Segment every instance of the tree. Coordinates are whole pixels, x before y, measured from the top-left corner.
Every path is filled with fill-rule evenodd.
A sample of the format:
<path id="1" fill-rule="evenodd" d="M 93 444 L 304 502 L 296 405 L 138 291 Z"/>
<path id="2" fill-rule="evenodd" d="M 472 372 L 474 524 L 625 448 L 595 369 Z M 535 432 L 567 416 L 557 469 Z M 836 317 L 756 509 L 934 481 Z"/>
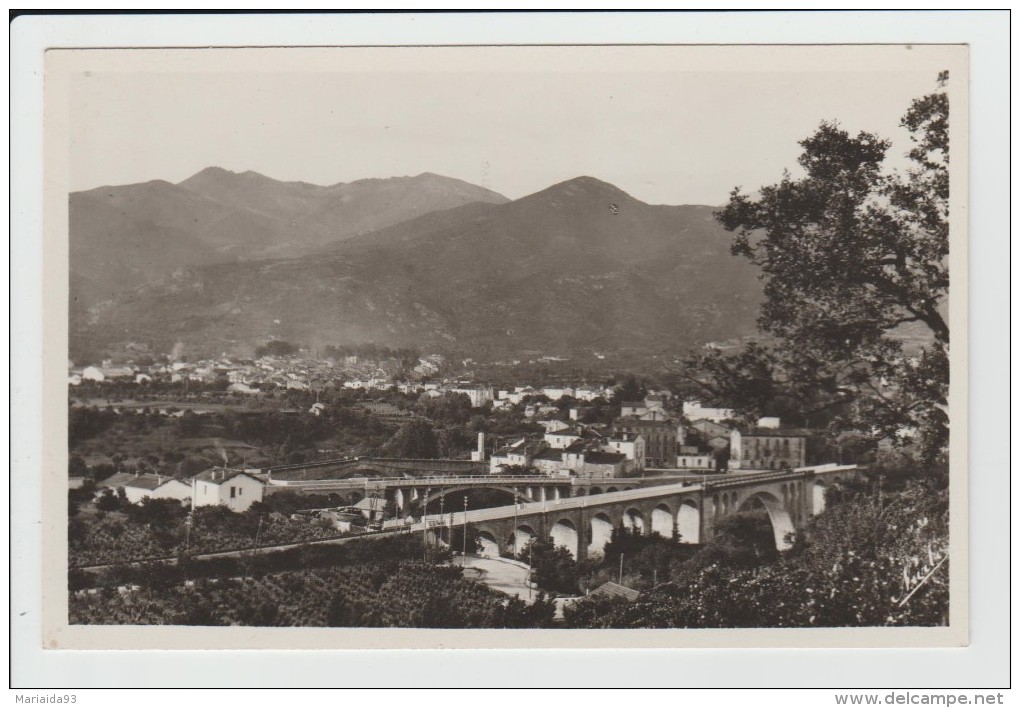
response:
<path id="1" fill-rule="evenodd" d="M 101 495 L 96 498 L 95 502 L 96 508 L 103 512 L 116 511 L 121 508 L 121 501 L 118 495 L 111 489 L 107 488 Z"/>
<path id="2" fill-rule="evenodd" d="M 539 587 L 551 591 L 572 594 L 578 590 L 577 565 L 567 548 L 560 546 L 554 546 L 552 540 L 546 541 L 535 539 L 519 552 L 518 559 L 532 564 L 533 571 L 533 580 Z"/>
<path id="3" fill-rule="evenodd" d="M 647 388 L 632 375 L 628 374 L 618 385 L 612 397 L 612 403 L 618 405 L 624 402 L 643 400 L 647 392 Z"/>
<path id="4" fill-rule="evenodd" d="M 255 351 L 256 357 L 273 356 L 283 357 L 295 354 L 300 350 L 300 346 L 281 340 L 271 340 L 264 345 L 257 347 Z"/>
<path id="5" fill-rule="evenodd" d="M 705 388 L 716 389 L 753 417 L 777 399 L 807 415 L 829 412 L 837 430 L 856 430 L 896 440 L 906 429 L 917 429 L 924 459 L 933 459 L 949 441 L 947 412 L 949 328 L 944 315 L 949 282 L 948 177 L 948 98 L 944 88 L 949 75 L 942 73 L 937 91 L 914 101 L 900 123 L 911 132 L 914 148 L 907 154 L 913 166 L 904 174 L 884 168 L 889 142 L 864 131 L 854 137 L 834 123 L 822 123 L 814 135 L 801 142 L 803 177 L 785 174 L 779 183 L 761 188 L 755 198 L 734 190 L 726 207 L 716 214 L 723 227 L 737 234 L 731 250 L 760 267 L 765 297 L 758 328 L 775 343 L 755 345 L 733 358 L 715 352 L 697 362 L 710 376 Z M 923 332 L 925 343 L 910 352 L 903 344 L 904 327 Z"/>
<path id="6" fill-rule="evenodd" d="M 384 449 L 386 456 L 421 459 L 433 459 L 438 457 L 439 448 L 436 436 L 432 428 L 426 421 L 414 420 L 403 425 L 386 444 Z"/>

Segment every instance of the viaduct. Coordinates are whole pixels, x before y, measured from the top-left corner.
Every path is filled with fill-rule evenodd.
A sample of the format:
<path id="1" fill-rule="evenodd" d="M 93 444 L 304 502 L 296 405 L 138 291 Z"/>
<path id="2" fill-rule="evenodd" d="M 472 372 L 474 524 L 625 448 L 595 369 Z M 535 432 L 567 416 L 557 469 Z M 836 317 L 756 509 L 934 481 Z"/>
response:
<path id="1" fill-rule="evenodd" d="M 721 519 L 741 511 L 764 508 L 772 524 L 776 545 L 781 550 L 788 548 L 796 531 L 811 517 L 824 509 L 824 494 L 826 486 L 856 477 L 860 470 L 855 466 L 825 465 L 778 472 L 765 472 L 698 483 L 686 482 L 575 496 L 464 512 L 456 512 L 446 515 L 453 527 L 466 523 L 480 537 L 483 555 L 495 556 L 518 552 L 533 538 L 550 539 L 556 546 L 565 546 L 576 560 L 599 556 L 615 527 L 630 528 L 646 535 L 655 532 L 670 538 L 675 532 L 683 543 L 701 543 L 711 538 L 715 524 Z M 434 534 L 442 534 L 439 519 L 428 519 L 409 528 Z"/>
<path id="2" fill-rule="evenodd" d="M 408 475 L 417 476 L 440 475 L 476 475 L 488 473 L 488 463 L 455 459 L 424 459 L 365 457 L 358 457 L 317 461 L 247 470 L 264 475 L 270 480 L 286 481 L 344 479 L 356 476 L 393 476 Z"/>

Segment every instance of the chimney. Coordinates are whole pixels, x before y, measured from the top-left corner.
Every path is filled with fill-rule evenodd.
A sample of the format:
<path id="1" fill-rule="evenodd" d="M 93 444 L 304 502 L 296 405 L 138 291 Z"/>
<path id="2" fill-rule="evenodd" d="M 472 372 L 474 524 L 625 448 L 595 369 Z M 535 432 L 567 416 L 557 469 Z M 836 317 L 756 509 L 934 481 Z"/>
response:
<path id="1" fill-rule="evenodd" d="M 478 432 L 478 438 L 477 447 L 479 460 L 485 460 L 485 432 Z"/>

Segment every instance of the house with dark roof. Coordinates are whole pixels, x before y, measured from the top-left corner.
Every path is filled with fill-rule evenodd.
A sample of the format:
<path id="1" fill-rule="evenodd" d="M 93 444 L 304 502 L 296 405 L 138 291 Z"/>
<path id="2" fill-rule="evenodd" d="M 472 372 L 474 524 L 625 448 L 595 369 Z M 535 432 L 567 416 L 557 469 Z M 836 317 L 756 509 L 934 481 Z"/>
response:
<path id="1" fill-rule="evenodd" d="M 97 496 L 103 493 L 106 489 L 110 489 L 114 491 L 124 487 L 126 483 L 136 478 L 138 473 L 118 472 L 101 481 L 97 484 L 95 489 Z"/>
<path id="2" fill-rule="evenodd" d="M 212 468 L 201 473 L 192 478 L 192 506 L 224 505 L 234 511 L 246 511 L 254 502 L 261 502 L 263 498 L 265 483 L 256 477 L 242 470 L 234 470 L 223 468 Z"/>
<path id="3" fill-rule="evenodd" d="M 129 502 L 137 504 L 146 498 L 163 499 L 173 499 L 183 502 L 191 499 L 192 486 L 171 476 L 156 474 L 144 474 L 134 477 L 123 485 L 126 497 Z"/>
<path id="4" fill-rule="evenodd" d="M 499 473 L 501 468 L 507 466 L 516 466 L 527 467 L 532 466 L 535 456 L 548 448 L 548 444 L 543 440 L 536 441 L 523 438 L 515 442 L 494 451 L 490 457 L 490 473 Z"/>

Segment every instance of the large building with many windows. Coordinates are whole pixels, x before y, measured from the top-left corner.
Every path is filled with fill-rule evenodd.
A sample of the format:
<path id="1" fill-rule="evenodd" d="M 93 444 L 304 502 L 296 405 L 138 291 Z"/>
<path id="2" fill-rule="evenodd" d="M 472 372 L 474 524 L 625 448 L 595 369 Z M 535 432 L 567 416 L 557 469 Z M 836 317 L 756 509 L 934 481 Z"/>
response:
<path id="1" fill-rule="evenodd" d="M 791 469 L 805 466 L 807 436 L 801 431 L 786 432 L 770 429 L 755 428 L 744 432 L 738 429 L 731 432 L 731 436 L 729 468 L 736 470 L 762 470 Z"/>
<path id="2" fill-rule="evenodd" d="M 613 435 L 628 435 L 632 438 L 639 436 L 643 438 L 645 450 L 645 467 L 660 468 L 675 468 L 677 460 L 677 443 L 678 439 L 677 424 L 669 420 L 643 420 L 635 418 L 620 418 L 613 423 Z"/>

